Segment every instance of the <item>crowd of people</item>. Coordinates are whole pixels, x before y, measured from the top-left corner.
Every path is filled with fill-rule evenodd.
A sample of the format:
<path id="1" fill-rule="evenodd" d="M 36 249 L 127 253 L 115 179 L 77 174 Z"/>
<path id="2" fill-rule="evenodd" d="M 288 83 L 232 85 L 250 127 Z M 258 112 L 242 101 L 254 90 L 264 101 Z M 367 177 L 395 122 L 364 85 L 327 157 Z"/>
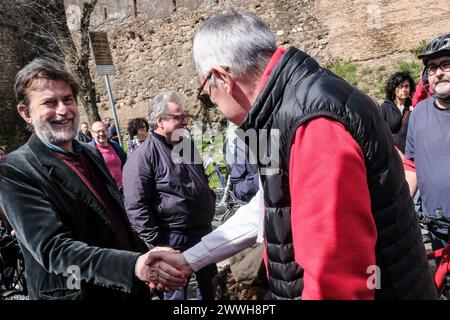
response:
<path id="1" fill-rule="evenodd" d="M 450 35 L 439 36 L 428 44 L 419 56 L 425 66 L 421 79 L 413 79 L 408 72 L 395 72 L 386 83 L 386 100 L 379 106 L 373 99 L 320 65 L 309 55 L 294 47 L 278 47 L 273 33 L 261 19 L 253 14 L 231 11 L 211 18 L 203 23 L 193 38 L 193 54 L 200 85 L 197 96 L 204 107 L 216 107 L 229 122 L 230 134 L 224 147 L 234 194 L 248 204 L 239 208 L 231 218 L 213 231 L 216 195 L 210 188 L 194 142 L 185 129 L 188 124 L 187 107 L 181 95 L 170 91 L 158 93 L 149 107 L 148 118 L 133 118 L 128 123 L 128 152 L 119 145 L 115 122 L 109 118 L 89 124 L 81 121 L 77 106 L 78 84 L 62 63 L 36 58 L 17 73 L 15 87 L 18 114 L 34 130 L 28 142 L 5 157 L 6 149 L 0 148 L 0 205 L 14 230 L 25 260 L 29 296 L 33 299 L 131 299 L 148 300 L 157 291 L 164 300 L 187 299 L 186 287 L 192 273 L 196 275 L 198 299 L 215 300 L 216 263 L 258 243 L 264 245 L 264 264 L 271 299 L 385 299 L 438 299 L 412 198 L 419 189 L 424 211 L 430 212 L 439 207 L 450 217 L 450 171 L 447 167 L 450 119 Z M 439 230 L 433 237 L 433 248 L 447 246 L 449 230 Z M 68 285 L 74 266 L 77 274 L 75 285 Z M 376 267 L 376 281 L 370 282 L 372 267 Z M 256 135 L 257 140 L 247 139 L 249 133 Z"/>

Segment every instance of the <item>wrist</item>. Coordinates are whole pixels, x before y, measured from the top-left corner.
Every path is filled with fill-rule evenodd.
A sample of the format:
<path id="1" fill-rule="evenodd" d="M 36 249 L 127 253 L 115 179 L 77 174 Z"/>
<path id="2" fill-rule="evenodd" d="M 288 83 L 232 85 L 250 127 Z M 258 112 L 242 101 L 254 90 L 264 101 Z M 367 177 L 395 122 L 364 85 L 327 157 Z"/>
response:
<path id="1" fill-rule="evenodd" d="M 184 254 L 185 253 L 181 253 L 181 256 L 183 260 L 184 269 L 188 271 L 189 273 L 193 273 L 194 271 L 193 269 L 187 260 Z"/>
<path id="2" fill-rule="evenodd" d="M 137 256 L 135 264 L 134 274 L 137 279 L 142 280 L 143 278 L 141 272 L 142 268 L 141 266 L 143 262 L 142 261 L 144 254 Z"/>

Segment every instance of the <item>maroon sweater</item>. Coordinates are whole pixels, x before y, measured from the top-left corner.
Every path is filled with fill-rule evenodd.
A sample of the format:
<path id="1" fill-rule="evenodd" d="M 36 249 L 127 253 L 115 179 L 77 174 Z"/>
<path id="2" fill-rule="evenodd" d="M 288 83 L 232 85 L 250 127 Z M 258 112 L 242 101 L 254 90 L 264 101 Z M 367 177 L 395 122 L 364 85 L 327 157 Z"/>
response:
<path id="1" fill-rule="evenodd" d="M 132 251 L 132 243 L 131 236 L 128 231 L 126 218 L 120 213 L 120 209 L 115 202 L 100 174 L 98 172 L 91 161 L 81 152 L 70 154 L 70 155 L 61 153 L 54 151 L 54 152 L 82 181 L 88 188 L 96 199 L 103 207 L 115 231 L 117 242 L 116 248 L 119 249 Z"/>

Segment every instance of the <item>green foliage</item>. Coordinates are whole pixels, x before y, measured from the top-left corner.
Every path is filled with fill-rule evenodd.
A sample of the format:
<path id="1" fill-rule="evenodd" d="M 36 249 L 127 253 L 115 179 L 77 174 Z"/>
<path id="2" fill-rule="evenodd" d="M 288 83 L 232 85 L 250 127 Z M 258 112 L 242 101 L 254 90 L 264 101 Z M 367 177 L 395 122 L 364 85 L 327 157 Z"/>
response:
<path id="1" fill-rule="evenodd" d="M 417 57 L 422 51 L 427 44 L 427 41 L 425 40 L 421 40 L 418 45 L 414 48 L 409 51 Z"/>
<path id="2" fill-rule="evenodd" d="M 423 65 L 420 63 L 413 61 L 406 61 L 400 60 L 397 65 L 400 72 L 401 71 L 409 71 L 413 79 L 417 82 L 421 75 L 423 70 Z"/>
<path id="3" fill-rule="evenodd" d="M 362 91 L 367 94 L 369 94 L 369 88 L 367 86 L 363 86 L 359 89 Z"/>
<path id="4" fill-rule="evenodd" d="M 375 93 L 374 92 L 375 97 L 379 98 L 380 99 L 384 99 L 386 95 L 385 92 L 385 81 L 381 82 L 376 86 Z"/>
<path id="5" fill-rule="evenodd" d="M 372 74 L 373 72 L 374 71 L 366 67 L 364 67 L 360 72 L 361 76 L 368 76 Z"/>
<path id="6" fill-rule="evenodd" d="M 356 65 L 349 60 L 337 59 L 332 59 L 325 64 L 325 67 L 329 69 L 335 73 L 338 76 L 342 78 L 348 82 L 353 85 L 357 84 L 356 76 L 357 72 L 357 68 Z"/>
<path id="7" fill-rule="evenodd" d="M 226 166 L 222 148 L 224 142 L 222 137 L 217 137 L 210 139 L 206 134 L 201 141 L 201 143 L 197 143 L 197 145 L 201 145 L 201 149 L 202 159 L 204 163 L 207 159 L 210 154 L 215 162 L 216 162 L 223 177 L 225 180 L 227 177 L 227 168 Z M 215 190 L 221 186 L 220 180 L 217 174 L 214 174 L 209 182 L 209 185 L 212 190 Z M 205 174 L 208 176 L 214 171 L 214 167 L 211 163 L 205 170 Z"/>
<path id="8" fill-rule="evenodd" d="M 214 174 L 211 178 L 209 182 L 209 186 L 212 190 L 216 190 L 217 188 L 222 187 L 220 180 L 217 174 Z M 219 169 L 222 175 L 226 182 L 227 176 L 227 169 L 225 164 L 223 163 L 218 163 Z M 215 169 L 214 167 L 211 163 L 205 170 L 205 173 L 208 177 Z"/>

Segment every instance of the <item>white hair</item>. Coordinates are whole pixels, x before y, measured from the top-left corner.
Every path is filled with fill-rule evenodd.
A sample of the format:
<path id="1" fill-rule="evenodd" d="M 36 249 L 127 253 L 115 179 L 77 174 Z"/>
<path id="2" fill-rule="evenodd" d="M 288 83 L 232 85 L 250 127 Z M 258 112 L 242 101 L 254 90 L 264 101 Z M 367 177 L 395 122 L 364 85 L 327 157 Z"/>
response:
<path id="1" fill-rule="evenodd" d="M 219 66 L 228 67 L 231 73 L 241 78 L 256 78 L 263 72 L 268 62 L 277 48 L 275 36 L 269 28 L 260 18 L 253 14 L 249 13 L 239 13 L 233 10 L 231 12 L 212 18 L 204 23 L 196 34 L 193 41 L 193 53 L 196 69 L 200 76 L 206 76 L 213 66 Z"/>
<path id="2" fill-rule="evenodd" d="M 149 113 L 149 123 L 150 129 L 156 129 L 157 118 L 168 114 L 168 103 L 170 102 L 175 103 L 180 106 L 184 108 L 184 103 L 183 98 L 179 95 L 175 93 L 170 91 L 166 91 L 158 94 L 154 97 L 152 105 L 149 108 L 148 115 Z"/>

